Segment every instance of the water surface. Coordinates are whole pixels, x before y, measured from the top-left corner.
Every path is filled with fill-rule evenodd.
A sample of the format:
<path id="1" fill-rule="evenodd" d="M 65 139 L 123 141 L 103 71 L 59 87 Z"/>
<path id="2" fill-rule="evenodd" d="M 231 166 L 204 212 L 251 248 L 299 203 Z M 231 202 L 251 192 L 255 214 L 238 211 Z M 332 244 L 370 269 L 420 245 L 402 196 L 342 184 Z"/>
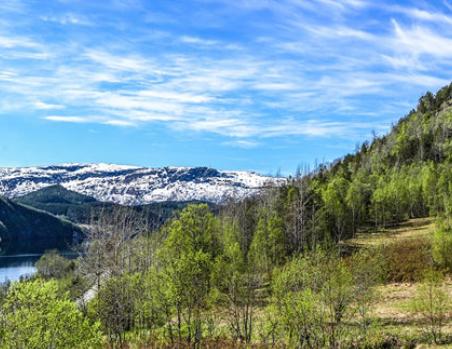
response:
<path id="1" fill-rule="evenodd" d="M 59 250 L 63 255 L 74 256 L 71 252 L 70 247 L 65 241 L 55 240 L 34 240 L 32 241 L 11 241 L 0 243 L 0 283 L 3 283 L 7 281 L 16 281 L 22 278 L 33 275 L 36 271 L 35 264 L 44 253 L 45 251 L 55 249 Z"/>

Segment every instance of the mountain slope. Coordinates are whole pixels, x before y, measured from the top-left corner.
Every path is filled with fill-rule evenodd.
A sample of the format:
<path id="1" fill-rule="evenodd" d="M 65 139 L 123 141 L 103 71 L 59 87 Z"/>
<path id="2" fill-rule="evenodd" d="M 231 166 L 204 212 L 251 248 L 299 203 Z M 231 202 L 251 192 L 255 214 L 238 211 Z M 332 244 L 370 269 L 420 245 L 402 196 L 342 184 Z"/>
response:
<path id="1" fill-rule="evenodd" d="M 346 156 L 335 163 L 332 167 L 333 172 L 345 164 L 352 163 L 378 172 L 385 167 L 389 168 L 394 167 L 399 168 L 405 165 L 425 163 L 430 161 L 436 164 L 452 161 L 452 83 L 439 90 L 435 95 L 429 92 L 420 98 L 417 107 L 411 111 L 394 125 L 388 134 L 374 139 L 371 143 L 365 142 L 356 154 Z"/>
<path id="2" fill-rule="evenodd" d="M 52 215 L 42 211 L 16 203 L 8 199 L 0 197 L 0 234 L 1 242 L 9 241 L 36 240 L 44 239 L 49 240 L 61 240 L 69 243 L 81 236 L 81 229 L 69 222 L 58 218 Z"/>
<path id="3" fill-rule="evenodd" d="M 76 223 L 87 224 L 90 222 L 91 218 L 97 216 L 100 211 L 104 209 L 112 208 L 115 205 L 111 203 L 102 203 L 91 197 L 71 191 L 59 185 L 52 185 L 24 195 L 16 198 L 13 200 L 16 202 L 42 210 L 58 216 L 64 216 L 68 219 Z"/>
<path id="4" fill-rule="evenodd" d="M 60 216 L 64 216 L 68 219 L 76 223 L 83 224 L 89 224 L 93 218 L 97 218 L 100 214 L 110 212 L 115 209 L 119 208 L 123 209 L 122 205 L 106 202 L 101 202 L 91 197 L 71 191 L 59 185 L 53 185 L 32 192 L 20 197 L 15 198 L 14 201 L 20 203 Z M 145 215 L 151 227 L 157 227 L 173 216 L 174 212 L 183 208 L 191 202 L 174 202 L 169 201 L 129 207 L 136 213 Z"/>
<path id="5" fill-rule="evenodd" d="M 53 185 L 27 194 L 23 196 L 17 198 L 16 201 L 21 203 L 26 204 L 40 203 L 44 205 L 61 204 L 71 204 L 75 205 L 90 204 L 98 202 L 97 200 L 91 197 L 68 190 L 60 185 Z"/>
<path id="6" fill-rule="evenodd" d="M 355 154 L 350 154 L 334 162 L 328 166 L 321 166 L 309 177 L 310 185 L 317 194 L 316 203 L 324 231 L 331 232 L 339 239 L 352 236 L 360 229 L 368 229 L 372 227 L 387 227 L 401 222 L 407 219 L 434 216 L 442 218 L 444 224 L 452 228 L 452 83 L 442 88 L 435 95 L 429 92 L 419 99 L 418 106 L 398 121 L 386 135 L 374 138 L 371 142 L 365 142 Z"/>
<path id="7" fill-rule="evenodd" d="M 92 197 L 100 201 L 129 205 L 140 205 L 158 202 L 173 201 L 177 202 L 200 201 L 219 203 L 229 199 L 241 199 L 255 194 L 270 183 L 280 182 L 284 180 L 264 176 L 249 172 L 231 171 L 220 171 L 206 167 L 188 168 L 149 168 L 101 164 L 70 164 L 57 166 L 20 168 L 0 168 L 0 194 L 13 198 L 27 194 L 42 188 L 59 184 L 69 190 Z"/>

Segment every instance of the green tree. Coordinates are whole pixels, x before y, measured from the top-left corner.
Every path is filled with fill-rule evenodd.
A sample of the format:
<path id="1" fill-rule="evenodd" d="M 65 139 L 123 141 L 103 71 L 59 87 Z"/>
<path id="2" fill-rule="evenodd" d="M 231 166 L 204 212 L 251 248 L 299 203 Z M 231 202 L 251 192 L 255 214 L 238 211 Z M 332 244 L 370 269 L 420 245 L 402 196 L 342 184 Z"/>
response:
<path id="1" fill-rule="evenodd" d="M 438 266 L 447 271 L 452 272 L 452 231 L 442 230 L 443 229 L 436 231 L 433 238 L 432 247 L 432 253 L 434 261 Z"/>
<path id="2" fill-rule="evenodd" d="M 334 257 L 334 252 L 325 253 L 319 249 L 306 256 L 295 258 L 281 269 L 274 273 L 275 277 L 272 283 L 273 301 L 279 312 L 282 325 L 287 328 L 288 340 L 291 344 L 303 348 L 322 348 L 327 347 L 336 348 L 345 343 L 348 337 L 347 327 L 345 320 L 350 314 L 355 291 L 352 274 L 342 259 Z"/>
<path id="3" fill-rule="evenodd" d="M 283 267 L 274 272 L 275 276 L 272 281 L 272 303 L 276 309 L 280 324 L 285 330 L 288 343 L 293 346 L 303 348 L 320 348 L 324 346 L 325 342 L 325 338 L 323 328 L 325 321 L 325 308 L 320 299 L 319 294 L 320 286 L 322 279 L 320 271 L 314 266 L 316 262 L 322 260 L 323 256 L 316 254 L 311 257 L 305 258 L 296 258 L 289 262 Z M 303 269 L 303 273 L 299 272 Z"/>
<path id="4" fill-rule="evenodd" d="M 352 233 L 354 237 L 356 235 L 357 229 L 361 222 L 365 217 L 366 211 L 365 209 L 366 207 L 367 187 L 365 182 L 363 182 L 362 178 L 355 178 L 350 184 L 347 190 L 345 200 L 347 204 L 351 211 L 352 221 Z"/>
<path id="5" fill-rule="evenodd" d="M 285 244 L 284 225 L 282 220 L 277 213 L 267 208 L 262 208 L 262 211 L 258 221 L 256 229 L 250 249 L 250 253 L 249 253 L 251 261 L 262 271 L 270 273 L 272 268 L 277 265 L 281 265 L 285 258 Z"/>
<path id="6" fill-rule="evenodd" d="M 44 253 L 36 263 L 35 266 L 39 275 L 46 279 L 52 278 L 56 278 L 58 279 L 66 276 L 73 266 L 73 263 L 69 260 L 60 255 L 60 253 L 56 250 L 51 250 Z"/>
<path id="7" fill-rule="evenodd" d="M 105 331 L 108 336 L 110 342 L 113 347 L 118 343 L 120 348 L 125 344 L 125 333 L 133 328 L 135 316 L 135 302 L 137 298 L 137 286 L 138 276 L 125 274 L 121 276 L 115 276 L 108 279 L 99 291 L 97 296 L 98 300 L 96 303 L 96 310 Z"/>
<path id="8" fill-rule="evenodd" d="M 142 279 L 138 286 L 137 295 L 135 299 L 135 326 L 139 329 L 143 329 L 144 333 L 148 335 L 148 340 L 153 341 L 157 335 L 156 332 L 159 328 L 163 328 L 163 336 L 174 345 L 173 315 L 174 313 L 174 306 L 172 302 L 172 298 L 171 289 L 166 275 L 155 267 L 153 267 L 144 274 L 139 275 Z"/>
<path id="9" fill-rule="evenodd" d="M 214 260 L 219 253 L 218 222 L 209 209 L 207 205 L 190 205 L 181 212 L 180 217 L 172 222 L 168 229 L 168 236 L 160 253 L 163 264 L 163 271 L 165 275 L 176 312 L 178 342 L 184 340 L 197 344 L 201 341 L 202 333 L 202 313 L 207 308 L 211 286 L 211 276 Z"/>
<path id="10" fill-rule="evenodd" d="M 349 213 L 346 202 L 346 199 L 349 182 L 344 178 L 340 176 L 334 176 L 323 191 L 322 196 L 325 205 L 325 209 L 329 218 L 333 221 L 334 235 L 335 241 L 341 241 L 345 236 Z"/>
<path id="11" fill-rule="evenodd" d="M 96 348 L 101 346 L 102 338 L 98 323 L 91 324 L 77 308 L 76 304 L 69 300 L 67 295 L 60 296 L 57 283 L 53 281 L 43 281 L 39 279 L 31 282 L 14 283 L 9 290 L 3 307 L 4 319 L 4 325 L 2 343 L 2 348 L 25 348 L 29 349 L 62 348 Z"/>
<path id="12" fill-rule="evenodd" d="M 223 254 L 216 259 L 213 276 L 214 283 L 219 293 L 218 300 L 218 304 L 227 310 L 226 319 L 228 323 L 233 339 L 239 341 L 248 343 L 251 341 L 253 329 L 253 317 L 255 298 L 256 286 L 254 266 L 247 259 L 247 257 L 240 244 L 238 237 L 239 233 L 233 221 L 229 220 L 223 224 Z"/>

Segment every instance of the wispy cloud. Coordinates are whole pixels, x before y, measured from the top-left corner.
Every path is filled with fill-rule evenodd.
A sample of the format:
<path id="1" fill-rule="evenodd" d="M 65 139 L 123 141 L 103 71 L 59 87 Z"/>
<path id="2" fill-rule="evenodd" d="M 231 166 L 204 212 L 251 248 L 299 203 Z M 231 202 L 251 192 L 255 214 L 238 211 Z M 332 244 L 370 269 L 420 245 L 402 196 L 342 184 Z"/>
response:
<path id="1" fill-rule="evenodd" d="M 244 139 L 237 139 L 231 141 L 223 142 L 223 145 L 229 146 L 246 149 L 250 149 L 255 148 L 259 146 L 259 143 L 255 141 Z"/>
<path id="2" fill-rule="evenodd" d="M 37 48 L 41 47 L 41 45 L 34 41 L 30 39 L 25 37 L 9 36 L 1 35 L 0 33 L 0 47 L 8 49 L 20 47 L 21 48 Z"/>
<path id="3" fill-rule="evenodd" d="M 34 106 L 39 110 L 51 110 L 60 109 L 64 109 L 64 105 L 46 103 L 38 100 L 34 102 Z"/>
<path id="4" fill-rule="evenodd" d="M 450 25 L 451 16 L 438 8 L 419 8 L 415 6 L 377 6 L 374 2 L 359 0 L 272 1 L 268 0 L 226 1 L 196 0 L 199 15 L 225 22 L 221 29 L 212 30 L 204 21 L 186 22 L 184 11 L 167 4 L 153 12 L 144 1 L 116 1 L 108 3 L 109 22 L 117 25 L 104 27 L 100 18 L 97 22 L 90 6 L 102 6 L 98 4 L 81 5 L 77 12 L 65 4 L 52 15 L 42 15 L 39 20 L 45 25 L 61 25 L 61 32 L 49 35 L 46 28 L 32 32 L 35 23 L 31 18 L 6 28 L 0 35 L 0 92 L 4 97 L 0 111 L 11 110 L 11 106 L 32 113 L 50 122 L 81 123 L 94 123 L 120 127 L 137 127 L 150 124 L 164 125 L 178 132 L 210 133 L 230 138 L 223 144 L 252 149 L 271 137 L 356 137 L 387 126 L 401 111 L 400 102 L 409 102 L 412 96 L 447 83 L 452 71 L 452 32 Z M 166 20 L 152 20 L 154 34 L 149 28 L 150 14 L 166 13 Z M 16 6 L 14 1 L 8 1 L 10 7 L 19 11 L 32 11 Z M 138 11 L 130 18 L 122 15 L 125 9 Z M 374 10 L 382 14 L 370 20 Z M 13 19 L 0 17 L 9 24 Z"/>
<path id="5" fill-rule="evenodd" d="M 444 13 L 422 9 L 415 7 L 406 7 L 394 5 L 385 7 L 387 10 L 394 13 L 400 13 L 412 18 L 412 19 L 437 23 L 452 24 L 452 16 Z M 447 2 L 444 2 L 447 7 Z"/>
<path id="6" fill-rule="evenodd" d="M 41 18 L 42 20 L 48 22 L 53 22 L 62 25 L 73 25 L 92 26 L 93 24 L 90 20 L 85 17 L 72 13 L 67 13 L 62 15 L 42 16 Z"/>
<path id="7" fill-rule="evenodd" d="M 424 55 L 442 58 L 452 58 L 452 38 L 434 32 L 430 29 L 419 26 L 414 26 L 410 28 L 404 28 L 393 18 L 392 23 L 394 27 L 395 36 L 393 39 L 393 48 L 405 53 L 416 56 Z"/>
<path id="8" fill-rule="evenodd" d="M 72 123 L 86 123 L 95 121 L 95 119 L 89 117 L 73 116 L 50 115 L 45 117 L 46 120 L 59 122 Z"/>
<path id="9" fill-rule="evenodd" d="M 205 39 L 199 37 L 189 36 L 188 36 L 185 35 L 180 38 L 180 42 L 188 44 L 191 44 L 205 46 L 210 46 L 217 45 L 220 43 L 219 42 L 215 40 L 211 40 Z"/>

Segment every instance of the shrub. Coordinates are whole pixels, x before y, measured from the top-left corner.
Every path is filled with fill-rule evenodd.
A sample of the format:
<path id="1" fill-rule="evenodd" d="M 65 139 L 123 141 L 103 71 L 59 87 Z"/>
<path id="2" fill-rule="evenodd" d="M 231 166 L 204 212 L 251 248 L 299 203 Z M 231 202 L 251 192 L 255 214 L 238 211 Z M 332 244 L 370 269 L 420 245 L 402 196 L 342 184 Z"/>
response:
<path id="1" fill-rule="evenodd" d="M 432 260 L 431 253 L 431 244 L 429 240 L 422 238 L 415 238 L 411 239 L 406 239 L 391 243 L 384 248 L 384 254 L 386 262 L 386 268 L 387 280 L 391 282 L 409 282 L 420 281 L 422 277 L 431 264 Z"/>
<path id="2" fill-rule="evenodd" d="M 62 278 L 70 272 L 73 264 L 70 260 L 60 255 L 57 250 L 50 250 L 45 253 L 36 263 L 36 268 L 39 275 L 46 279 L 55 278 Z"/>
<path id="3" fill-rule="evenodd" d="M 434 262 L 441 268 L 449 272 L 452 272 L 452 231 L 439 230 L 434 235 L 432 246 L 432 253 Z"/>
<path id="4" fill-rule="evenodd" d="M 70 301 L 67 296 L 60 296 L 56 281 L 43 281 L 38 279 L 32 282 L 13 283 L 9 290 L 2 308 L 3 318 L 3 332 L 0 341 L 0 347 L 5 349 L 12 348 L 96 348 L 101 346 L 102 338 L 98 323 L 91 324 L 85 319 L 75 303 Z"/>

